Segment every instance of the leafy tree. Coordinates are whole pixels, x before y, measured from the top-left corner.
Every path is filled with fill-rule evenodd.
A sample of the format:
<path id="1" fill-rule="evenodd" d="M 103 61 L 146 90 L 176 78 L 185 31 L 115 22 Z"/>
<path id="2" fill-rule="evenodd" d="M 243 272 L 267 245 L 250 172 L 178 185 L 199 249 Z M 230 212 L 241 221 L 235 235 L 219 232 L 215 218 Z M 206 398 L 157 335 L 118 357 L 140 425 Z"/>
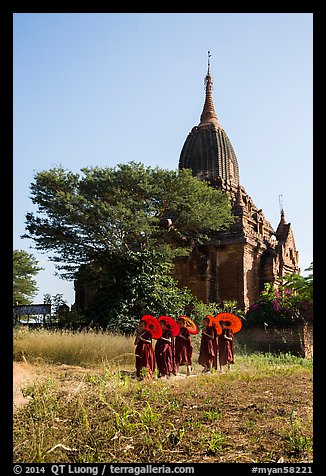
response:
<path id="1" fill-rule="evenodd" d="M 186 315 L 192 318 L 198 325 L 202 324 L 203 315 L 211 314 L 215 315 L 220 312 L 232 312 L 242 316 L 242 311 L 238 310 L 236 301 L 230 301 L 223 303 L 213 303 L 205 304 L 197 299 L 188 288 L 178 288 L 176 281 L 170 275 L 172 263 L 164 260 L 164 256 L 155 251 L 144 251 L 143 253 L 131 252 L 124 253 L 120 255 L 112 254 L 106 263 L 107 268 L 102 277 L 102 287 L 97 291 L 84 313 L 85 319 L 84 324 L 91 327 L 104 327 L 111 330 L 126 333 L 132 333 L 141 317 L 145 314 L 150 314 L 155 316 L 166 315 L 176 318 L 180 315 Z M 93 275 L 97 271 L 88 267 L 86 273 L 87 282 L 99 282 L 100 278 Z M 80 315 L 78 322 L 80 326 Z"/>
<path id="2" fill-rule="evenodd" d="M 54 295 L 52 295 L 49 293 L 45 293 L 43 296 L 43 300 L 44 304 L 51 304 L 51 312 L 52 316 L 57 316 L 62 308 L 62 307 L 66 305 L 67 301 L 63 298 L 63 294 L 62 293 L 58 293 Z"/>
<path id="3" fill-rule="evenodd" d="M 242 320 L 244 317 L 244 311 L 238 308 L 238 304 L 237 301 L 225 301 L 220 303 L 216 302 L 211 302 L 207 304 L 200 301 L 194 301 L 191 312 L 185 313 L 194 320 L 197 324 L 201 325 L 203 317 L 210 315 L 214 316 L 220 313 L 228 312 L 234 314 Z"/>
<path id="4" fill-rule="evenodd" d="M 43 303 L 46 304 L 51 304 L 52 306 L 52 297 L 50 293 L 47 293 L 43 294 Z"/>
<path id="5" fill-rule="evenodd" d="M 281 278 L 281 289 L 286 291 L 287 289 L 291 289 L 293 294 L 293 299 L 297 299 L 297 302 L 305 301 L 313 303 L 313 263 L 311 263 L 309 267 L 304 271 L 310 271 L 310 274 L 307 276 L 303 276 L 293 273 L 287 275 Z"/>
<path id="6" fill-rule="evenodd" d="M 313 317 L 313 264 L 311 263 L 310 267 L 305 270 L 312 272 L 306 277 L 293 273 L 289 274 L 280 278 L 275 285 L 272 283 L 265 284 L 265 289 L 261 293 L 257 301 L 251 307 L 248 311 L 246 317 L 247 321 L 246 326 L 257 325 L 289 325 L 299 321 L 312 321 Z"/>
<path id="7" fill-rule="evenodd" d="M 33 239 L 37 249 L 53 253 L 50 257 L 65 279 L 84 279 L 88 287 L 93 287 L 95 296 L 85 312 L 85 324 L 118 329 L 133 326 L 145 309 L 154 315 L 168 313 L 181 313 L 186 303 L 194 299 L 189 290 L 179 289 L 170 274 L 174 257 L 187 255 L 198 244 L 204 243 L 213 238 L 216 232 L 226 228 L 234 221 L 228 196 L 194 177 L 189 170 L 173 171 L 149 167 L 133 162 L 127 164 L 121 164 L 114 168 L 83 168 L 80 174 L 67 171 L 60 167 L 37 173 L 31 187 L 31 199 L 38 208 L 36 214 L 28 213 L 26 217 L 26 233 L 23 237 Z"/>
<path id="8" fill-rule="evenodd" d="M 182 314 L 187 305 L 196 299 L 186 287 L 180 289 L 175 281 L 170 275 L 171 263 L 164 260 L 160 252 L 153 251 L 135 252 L 129 251 L 119 255 L 113 254 L 108 258 L 107 267 L 101 280 L 102 286 L 98 288 L 88 307 L 84 312 L 86 318 L 85 325 L 99 327 L 121 332 L 128 334 L 133 332 L 140 318 L 145 314 L 151 314 L 157 317 L 169 314 L 172 318 Z M 88 270 L 87 274 L 89 279 L 92 271 Z"/>
<path id="9" fill-rule="evenodd" d="M 30 304 L 38 289 L 35 280 L 32 278 L 44 268 L 38 267 L 38 262 L 33 255 L 23 250 L 13 250 L 13 305 L 19 305 Z"/>
<path id="10" fill-rule="evenodd" d="M 55 262 L 65 278 L 73 279 L 81 264 L 91 263 L 100 268 L 110 253 L 141 252 L 145 250 L 155 250 L 167 255 L 171 259 L 179 254 L 189 253 L 195 243 L 207 242 L 215 232 L 225 228 L 233 222 L 230 203 L 227 195 L 192 176 L 190 170 L 173 171 L 148 167 L 138 163 L 132 162 L 128 164 L 121 164 L 114 168 L 83 168 L 80 174 L 67 171 L 60 167 L 37 173 L 31 187 L 31 200 L 38 208 L 36 214 L 28 213 L 26 217 L 26 233 L 23 237 L 33 239 L 38 250 L 54 253 L 49 258 Z"/>

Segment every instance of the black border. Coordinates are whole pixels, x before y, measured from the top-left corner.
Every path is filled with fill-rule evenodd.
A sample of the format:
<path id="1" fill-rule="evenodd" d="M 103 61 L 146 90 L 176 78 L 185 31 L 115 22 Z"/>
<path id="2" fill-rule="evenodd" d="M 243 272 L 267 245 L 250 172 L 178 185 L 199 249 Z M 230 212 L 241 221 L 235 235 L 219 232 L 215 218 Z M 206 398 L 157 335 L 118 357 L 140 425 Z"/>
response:
<path id="1" fill-rule="evenodd" d="M 13 154 L 13 17 L 15 13 L 170 13 L 203 13 L 194 11 L 183 12 L 175 3 L 171 9 L 166 4 L 157 12 L 153 11 L 154 4 L 149 5 L 139 2 L 112 3 L 105 1 L 52 0 L 34 1 L 22 0 L 1 2 L 0 21 L 1 52 L 0 57 L 0 76 L 1 94 L 0 111 L 4 115 L 1 128 L 3 149 L 1 179 L 2 207 L 6 220 L 2 221 L 2 229 L 1 238 L 3 242 L 1 249 L 6 251 L 0 255 L 5 258 L 2 286 L 5 291 L 7 312 L 3 312 L 2 319 L 0 354 L 1 378 L 5 385 L 0 393 L 3 400 L 1 408 L 1 432 L 4 438 L 4 444 L 0 445 L 1 451 L 0 466 L 1 470 L 7 468 L 2 474 L 13 474 L 12 448 L 13 428 L 12 387 L 13 389 L 12 354 L 13 343 L 11 314 L 12 310 L 12 231 L 13 227 L 12 212 L 9 205 L 13 190 L 12 158 Z M 317 144 L 319 136 L 317 127 L 325 118 L 317 119 L 321 88 L 318 88 L 318 78 L 324 79 L 318 66 L 323 65 L 321 57 L 318 61 L 319 45 L 322 41 L 321 30 L 321 2 L 294 1 L 256 2 L 221 2 L 213 4 L 220 9 L 215 13 L 313 13 L 314 33 L 314 207 L 314 225 L 323 223 L 323 208 L 322 169 L 316 168 Z M 314 474 L 321 474 L 322 462 L 322 427 L 320 411 L 322 406 L 320 401 L 322 381 L 321 368 L 324 363 L 322 352 L 322 334 L 320 325 L 326 318 L 321 311 L 320 298 L 323 294 L 322 285 L 322 266 L 320 259 L 322 252 L 319 246 L 324 243 L 320 226 L 317 233 L 315 228 L 314 251 L 315 258 L 314 267 L 315 282 L 314 289 L 315 324 L 314 335 L 314 459 L 313 464 L 283 464 L 284 467 L 312 466 Z M 251 470 L 254 466 L 272 468 L 281 466 L 265 463 L 250 464 L 244 463 L 196 463 L 191 465 L 182 464 L 178 466 L 195 466 L 195 475 L 205 470 L 205 474 L 224 474 L 228 469 L 234 474 L 252 474 Z M 51 464 L 33 464 L 33 466 L 44 466 L 47 474 L 51 474 L 50 469 Z M 132 464 L 121 464 L 121 466 L 143 466 Z M 176 466 L 166 462 L 165 466 Z M 150 463 L 154 466 L 161 466 L 160 464 Z M 74 467 L 86 466 L 75 464 Z M 102 463 L 94 466 L 103 467 Z M 135 7 L 141 10 L 135 12 Z M 326 160 L 321 155 L 321 161 Z"/>

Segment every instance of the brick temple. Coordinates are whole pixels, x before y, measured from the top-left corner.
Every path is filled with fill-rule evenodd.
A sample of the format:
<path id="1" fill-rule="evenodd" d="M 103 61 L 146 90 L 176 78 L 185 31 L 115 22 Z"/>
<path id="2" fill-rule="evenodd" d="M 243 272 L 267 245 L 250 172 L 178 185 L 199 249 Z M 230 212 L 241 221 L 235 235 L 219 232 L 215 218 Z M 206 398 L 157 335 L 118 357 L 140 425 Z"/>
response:
<path id="1" fill-rule="evenodd" d="M 257 207 L 240 182 L 238 161 L 231 143 L 226 133 L 219 123 L 213 102 L 212 91 L 212 80 L 209 62 L 205 83 L 205 100 L 199 124 L 193 127 L 188 135 L 182 148 L 179 160 L 179 169 L 188 168 L 192 170 L 192 174 L 199 179 L 209 181 L 212 187 L 225 191 L 229 196 L 236 221 L 228 230 L 217 233 L 214 240 L 205 245 L 197 246 L 190 256 L 176 260 L 174 276 L 181 286 L 186 286 L 203 302 L 237 301 L 239 307 L 246 310 L 253 303 L 267 282 L 273 282 L 279 277 L 292 272 L 299 273 L 298 258 L 291 224 L 286 222 L 283 208 L 276 232 L 264 216 L 262 209 Z M 80 268 L 79 278 L 75 282 L 75 309 L 83 309 L 95 293 L 82 278 L 87 274 L 87 265 Z"/>
<path id="2" fill-rule="evenodd" d="M 192 170 L 192 174 L 199 179 L 209 181 L 213 187 L 224 191 L 229 195 L 236 221 L 228 230 L 217 233 L 213 241 L 206 245 L 196 247 L 189 257 L 179 259 L 176 263 L 174 276 L 181 286 L 188 286 L 195 295 L 205 303 L 235 300 L 241 309 L 248 309 L 263 289 L 265 283 L 274 281 L 279 277 L 292 272 L 299 273 L 298 256 L 291 224 L 286 222 L 283 207 L 276 232 L 264 216 L 262 209 L 257 207 L 240 182 L 238 161 L 230 140 L 219 122 L 214 106 L 212 94 L 212 80 L 209 62 L 205 83 L 205 100 L 199 124 L 193 127 L 186 139 L 181 151 L 179 162 L 179 169 L 187 168 Z"/>

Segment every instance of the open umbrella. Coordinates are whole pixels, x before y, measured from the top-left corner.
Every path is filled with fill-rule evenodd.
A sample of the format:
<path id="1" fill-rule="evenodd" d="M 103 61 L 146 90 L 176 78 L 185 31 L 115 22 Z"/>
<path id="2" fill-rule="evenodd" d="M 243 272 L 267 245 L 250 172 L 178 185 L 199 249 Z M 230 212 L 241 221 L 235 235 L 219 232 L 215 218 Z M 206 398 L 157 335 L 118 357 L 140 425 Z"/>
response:
<path id="1" fill-rule="evenodd" d="M 150 315 L 146 315 L 142 316 L 141 320 L 146 322 L 146 329 L 151 333 L 152 337 L 153 338 L 157 339 L 161 337 L 162 335 L 162 330 L 161 326 L 158 321 L 154 316 Z"/>
<path id="2" fill-rule="evenodd" d="M 226 312 L 224 313 L 219 313 L 215 318 L 218 322 L 223 321 L 226 323 L 226 327 L 230 329 L 235 333 L 239 332 L 241 330 L 242 326 L 242 322 L 239 317 L 231 313 Z"/>
<path id="3" fill-rule="evenodd" d="M 198 329 L 196 324 L 189 318 L 186 316 L 179 316 L 179 317 L 184 319 L 185 321 L 186 327 L 191 335 L 192 333 L 193 335 L 198 333 Z"/>
<path id="4" fill-rule="evenodd" d="M 205 317 L 208 317 L 210 321 L 210 325 L 214 326 L 218 335 L 221 335 L 222 333 L 222 328 L 218 319 L 216 318 L 217 316 L 214 317 L 214 316 L 209 315 Z"/>
<path id="5" fill-rule="evenodd" d="M 158 319 L 159 322 L 163 320 L 164 321 L 174 337 L 176 337 L 180 332 L 180 328 L 176 321 L 174 319 L 169 316 L 160 316 Z"/>

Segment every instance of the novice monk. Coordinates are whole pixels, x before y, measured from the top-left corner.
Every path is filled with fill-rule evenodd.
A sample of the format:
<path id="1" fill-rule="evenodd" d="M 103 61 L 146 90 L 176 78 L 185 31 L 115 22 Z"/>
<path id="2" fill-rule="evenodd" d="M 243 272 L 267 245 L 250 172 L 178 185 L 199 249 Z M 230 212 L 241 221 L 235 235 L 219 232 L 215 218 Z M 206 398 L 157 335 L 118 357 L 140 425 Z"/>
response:
<path id="1" fill-rule="evenodd" d="M 146 322 L 141 320 L 139 323 L 138 330 L 135 340 L 134 344 L 136 345 L 135 351 L 136 357 L 136 373 L 138 378 L 140 379 L 144 378 L 141 372 L 142 369 L 147 369 L 148 373 L 150 379 L 152 379 L 155 368 L 155 361 L 154 352 L 152 344 L 152 337 L 150 331 L 146 329 Z"/>
<path id="2" fill-rule="evenodd" d="M 234 364 L 234 340 L 233 331 L 226 326 L 226 322 L 220 320 L 220 324 L 223 330 L 221 335 L 218 336 L 219 361 L 220 367 L 220 373 L 224 372 L 223 371 L 223 366 L 227 364 L 228 366 L 228 370 L 230 370 L 230 364 Z"/>
<path id="3" fill-rule="evenodd" d="M 213 368 L 216 370 L 218 370 L 218 357 L 219 353 L 218 348 L 218 337 L 217 330 L 214 324 L 213 325 L 214 335 L 213 344 L 215 355 L 213 359 Z"/>
<path id="4" fill-rule="evenodd" d="M 164 320 L 160 320 L 160 324 L 162 328 L 162 335 L 157 341 L 155 347 L 155 355 L 157 367 L 159 372 L 158 377 L 169 376 L 173 373 L 174 367 L 173 363 L 172 340 L 173 338 L 172 333 L 169 329 Z"/>
<path id="5" fill-rule="evenodd" d="M 185 318 L 178 318 L 177 322 L 180 328 L 180 333 L 176 336 L 175 341 L 175 357 L 176 371 L 178 374 L 180 365 L 186 365 L 187 369 L 187 375 L 190 375 L 190 373 L 192 362 L 192 354 L 193 348 L 188 329 L 186 327 Z"/>
<path id="6" fill-rule="evenodd" d="M 214 328 L 210 324 L 210 320 L 207 316 L 203 320 L 204 329 L 202 332 L 199 357 L 198 362 L 204 367 L 203 372 L 211 372 L 213 363 L 216 352 L 213 342 L 215 339 L 216 332 Z"/>
<path id="7" fill-rule="evenodd" d="M 175 356 L 175 338 L 172 334 L 171 351 L 172 349 L 172 374 L 176 376 L 177 374 L 177 368 Z M 170 329 L 170 325 L 167 323 L 166 325 L 168 329 Z"/>

